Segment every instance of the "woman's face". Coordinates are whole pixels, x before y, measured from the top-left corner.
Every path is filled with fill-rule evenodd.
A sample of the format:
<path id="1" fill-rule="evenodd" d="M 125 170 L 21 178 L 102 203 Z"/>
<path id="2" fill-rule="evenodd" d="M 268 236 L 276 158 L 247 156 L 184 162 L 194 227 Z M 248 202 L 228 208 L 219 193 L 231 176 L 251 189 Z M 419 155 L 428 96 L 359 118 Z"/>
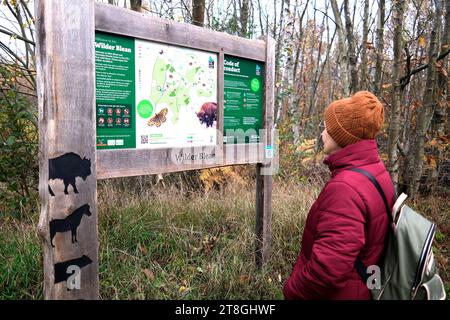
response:
<path id="1" fill-rule="evenodd" d="M 328 133 L 326 129 L 326 127 L 321 134 L 324 145 L 324 153 L 328 155 L 329 155 L 341 149 L 341 148 L 331 137 Z"/>

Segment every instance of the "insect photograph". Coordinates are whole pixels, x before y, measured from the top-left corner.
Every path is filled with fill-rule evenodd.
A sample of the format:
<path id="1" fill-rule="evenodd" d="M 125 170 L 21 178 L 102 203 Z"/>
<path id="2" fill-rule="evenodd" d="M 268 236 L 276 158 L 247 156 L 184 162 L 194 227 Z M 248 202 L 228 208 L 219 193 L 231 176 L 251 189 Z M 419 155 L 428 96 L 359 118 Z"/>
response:
<path id="1" fill-rule="evenodd" d="M 147 123 L 148 126 L 151 126 L 156 125 L 154 126 L 159 127 L 167 120 L 166 116 L 168 112 L 168 108 L 164 108 L 161 110 L 153 116 L 151 117 Z"/>

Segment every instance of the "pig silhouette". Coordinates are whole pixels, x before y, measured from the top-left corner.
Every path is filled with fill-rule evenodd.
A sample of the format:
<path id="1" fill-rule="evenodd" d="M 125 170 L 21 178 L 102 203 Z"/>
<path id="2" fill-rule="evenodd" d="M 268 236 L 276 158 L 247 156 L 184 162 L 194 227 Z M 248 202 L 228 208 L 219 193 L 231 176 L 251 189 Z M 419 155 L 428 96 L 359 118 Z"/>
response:
<path id="1" fill-rule="evenodd" d="M 83 159 L 78 155 L 72 152 L 70 152 L 55 158 L 49 159 L 49 180 L 58 179 L 62 179 L 65 187 L 64 192 L 67 196 L 68 192 L 68 187 L 70 183 L 75 193 L 79 193 L 76 186 L 76 177 L 81 177 L 84 181 L 91 173 L 91 161 L 84 157 Z M 55 195 L 50 186 L 48 186 L 49 192 L 51 196 L 55 196 Z"/>
<path id="2" fill-rule="evenodd" d="M 213 102 L 205 102 L 201 107 L 199 112 L 196 112 L 197 117 L 198 117 L 201 124 L 206 124 L 206 127 L 212 127 L 215 120 L 216 122 L 217 118 L 217 104 Z"/>

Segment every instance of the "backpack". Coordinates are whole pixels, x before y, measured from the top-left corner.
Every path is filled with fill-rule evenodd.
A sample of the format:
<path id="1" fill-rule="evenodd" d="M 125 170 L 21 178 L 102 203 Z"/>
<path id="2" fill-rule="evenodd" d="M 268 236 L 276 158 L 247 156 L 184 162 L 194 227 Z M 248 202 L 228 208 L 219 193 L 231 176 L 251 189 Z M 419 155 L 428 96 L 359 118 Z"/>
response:
<path id="1" fill-rule="evenodd" d="M 378 191 L 385 205 L 390 221 L 384 254 L 377 266 L 366 267 L 358 257 L 355 263 L 355 267 L 361 277 L 368 287 L 374 300 L 445 300 L 446 295 L 442 279 L 439 276 L 432 249 L 433 242 L 436 230 L 436 225 L 403 203 L 408 196 L 403 193 L 398 197 L 391 211 L 384 192 L 374 177 L 367 171 L 357 168 L 353 168 L 349 170 L 365 175 L 372 183 Z"/>

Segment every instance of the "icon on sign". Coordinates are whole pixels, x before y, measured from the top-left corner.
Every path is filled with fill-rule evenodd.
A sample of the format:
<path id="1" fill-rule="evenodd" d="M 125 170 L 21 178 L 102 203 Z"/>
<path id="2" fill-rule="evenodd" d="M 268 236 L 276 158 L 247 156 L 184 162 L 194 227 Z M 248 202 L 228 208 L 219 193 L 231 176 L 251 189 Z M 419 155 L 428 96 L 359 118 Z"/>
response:
<path id="1" fill-rule="evenodd" d="M 120 108 L 116 108 L 115 113 L 116 111 L 116 115 L 120 115 L 121 113 L 121 109 Z"/>
<path id="2" fill-rule="evenodd" d="M 110 115 L 114 114 L 113 113 L 113 109 L 112 108 L 108 108 L 107 110 L 107 114 Z"/>
<path id="3" fill-rule="evenodd" d="M 125 125 L 128 125 L 130 123 L 130 119 L 128 118 L 124 118 L 123 122 L 124 122 Z"/>
<path id="4" fill-rule="evenodd" d="M 119 125 L 121 124 L 121 118 L 116 118 L 116 124 Z"/>
<path id="5" fill-rule="evenodd" d="M 212 57 L 209 57 L 209 59 L 208 64 L 209 68 L 213 69 L 215 65 L 214 61 Z"/>
<path id="6" fill-rule="evenodd" d="M 130 113 L 128 108 L 125 108 L 124 111 L 124 115 L 129 115 L 129 113 Z"/>
<path id="7" fill-rule="evenodd" d="M 99 125 L 100 124 L 104 124 L 105 123 L 105 119 L 102 117 L 101 116 L 98 120 Z"/>
<path id="8" fill-rule="evenodd" d="M 113 122 L 113 118 L 109 117 L 107 120 L 108 125 L 109 124 L 112 124 Z"/>
<path id="9" fill-rule="evenodd" d="M 104 108 L 99 108 L 98 111 L 99 114 L 104 114 Z"/>

